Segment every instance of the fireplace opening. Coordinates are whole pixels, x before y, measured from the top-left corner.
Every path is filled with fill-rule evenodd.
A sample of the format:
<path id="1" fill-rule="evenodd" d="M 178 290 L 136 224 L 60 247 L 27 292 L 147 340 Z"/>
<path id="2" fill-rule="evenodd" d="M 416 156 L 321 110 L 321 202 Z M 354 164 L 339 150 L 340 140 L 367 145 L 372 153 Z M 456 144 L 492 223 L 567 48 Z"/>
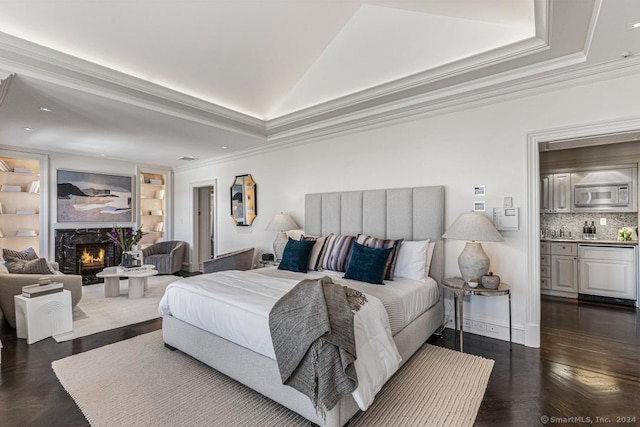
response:
<path id="1" fill-rule="evenodd" d="M 81 274 L 89 270 L 93 270 L 97 269 L 101 270 L 112 265 L 113 261 L 113 245 L 107 244 L 79 244 L 76 248 L 76 253 L 78 256 L 78 273 Z"/>
<path id="2" fill-rule="evenodd" d="M 76 256 L 77 274 L 84 276 L 92 276 L 106 268 L 114 265 L 114 248 L 112 243 L 100 243 L 96 244 L 76 244 Z"/>

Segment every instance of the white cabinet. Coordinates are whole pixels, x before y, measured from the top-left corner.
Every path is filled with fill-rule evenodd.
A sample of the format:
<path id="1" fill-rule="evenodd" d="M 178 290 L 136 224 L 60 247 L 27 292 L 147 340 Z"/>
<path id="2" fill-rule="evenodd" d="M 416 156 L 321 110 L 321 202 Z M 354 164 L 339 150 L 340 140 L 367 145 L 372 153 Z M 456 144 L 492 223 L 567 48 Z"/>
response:
<path id="1" fill-rule="evenodd" d="M 540 288 L 543 290 L 551 290 L 551 251 L 549 242 L 541 242 L 540 253 Z"/>
<path id="2" fill-rule="evenodd" d="M 546 213 L 567 213 L 571 212 L 572 203 L 571 194 L 571 173 L 558 173 L 554 174 L 540 174 L 540 192 L 541 196 L 540 207 L 541 212 Z"/>
<path id="3" fill-rule="evenodd" d="M 579 292 L 583 294 L 594 295 L 631 300 L 636 300 L 636 247 L 630 247 L 586 245 L 580 245 L 579 252 L 580 286 Z"/>
<path id="4" fill-rule="evenodd" d="M 573 243 L 541 242 L 541 292 L 545 294 L 573 298 L 577 298 L 578 290 L 578 256 L 577 244 Z"/>
<path id="5" fill-rule="evenodd" d="M 560 291 L 573 293 L 577 293 L 578 289 L 577 266 L 577 258 L 572 256 L 552 256 L 552 273 L 551 271 L 552 278 L 551 289 L 555 291 Z"/>
<path id="6" fill-rule="evenodd" d="M 553 181 L 553 211 L 556 213 L 566 213 L 571 212 L 571 175 L 568 173 L 563 173 L 561 174 L 554 174 Z"/>
<path id="7" fill-rule="evenodd" d="M 540 208 L 541 212 L 546 213 L 553 213 L 553 174 L 541 174 L 540 179 L 540 196 L 541 194 Z"/>

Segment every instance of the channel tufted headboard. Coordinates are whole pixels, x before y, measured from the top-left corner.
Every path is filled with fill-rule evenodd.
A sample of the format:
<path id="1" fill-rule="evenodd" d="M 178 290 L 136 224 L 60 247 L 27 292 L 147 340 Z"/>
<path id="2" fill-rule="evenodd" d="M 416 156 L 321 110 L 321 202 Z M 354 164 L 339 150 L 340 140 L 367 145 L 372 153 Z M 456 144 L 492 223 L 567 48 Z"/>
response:
<path id="1" fill-rule="evenodd" d="M 354 235 L 361 233 L 380 238 L 415 240 L 429 240 L 436 242 L 429 275 L 440 283 L 444 276 L 444 254 L 442 236 L 444 232 L 444 186 L 427 186 L 423 187 L 307 194 L 305 198 L 305 234 L 321 236 L 331 233 Z"/>

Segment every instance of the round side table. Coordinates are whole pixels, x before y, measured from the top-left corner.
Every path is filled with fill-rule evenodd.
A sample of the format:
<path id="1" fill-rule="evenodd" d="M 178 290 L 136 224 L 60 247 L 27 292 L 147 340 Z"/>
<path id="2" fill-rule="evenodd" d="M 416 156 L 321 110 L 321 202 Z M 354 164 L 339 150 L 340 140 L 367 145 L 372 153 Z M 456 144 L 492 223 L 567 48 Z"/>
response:
<path id="1" fill-rule="evenodd" d="M 452 291 L 454 296 L 454 320 L 456 333 L 458 333 L 458 326 L 459 324 L 459 341 L 460 351 L 463 352 L 463 336 L 464 332 L 463 323 L 463 299 L 465 295 L 496 296 L 508 295 L 509 315 L 509 334 L 510 352 L 512 349 L 512 336 L 511 301 L 511 289 L 509 285 L 505 283 L 501 283 L 497 289 L 488 289 L 479 284 L 476 288 L 469 287 L 467 283 L 459 276 L 454 278 L 445 278 L 442 282 L 443 287 Z M 459 316 L 460 322 L 457 321 Z"/>

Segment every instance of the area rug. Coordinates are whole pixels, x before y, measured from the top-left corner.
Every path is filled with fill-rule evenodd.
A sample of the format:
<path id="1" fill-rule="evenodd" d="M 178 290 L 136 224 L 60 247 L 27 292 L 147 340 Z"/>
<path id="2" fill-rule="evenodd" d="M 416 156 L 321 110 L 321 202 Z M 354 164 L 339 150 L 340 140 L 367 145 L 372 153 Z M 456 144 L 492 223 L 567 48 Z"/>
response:
<path id="1" fill-rule="evenodd" d="M 276 403 L 178 351 L 171 351 L 163 347 L 161 330 L 147 334 L 53 362 L 52 366 L 59 380 L 75 401 L 92 426 L 137 426 L 308 426 L 310 422 Z M 384 387 L 369 410 L 360 413 L 350 422 L 349 427 L 473 426 L 495 361 L 425 344 Z"/>
<path id="2" fill-rule="evenodd" d="M 83 286 L 83 297 L 73 311 L 73 332 L 53 336 L 57 342 L 61 342 L 84 336 L 161 317 L 158 313 L 158 305 L 168 284 L 180 278 L 178 276 L 168 275 L 154 276 L 148 278 L 148 286 L 143 298 L 129 299 L 127 295 L 128 283 L 126 279 L 120 281 L 120 297 L 104 297 L 104 283 Z"/>

